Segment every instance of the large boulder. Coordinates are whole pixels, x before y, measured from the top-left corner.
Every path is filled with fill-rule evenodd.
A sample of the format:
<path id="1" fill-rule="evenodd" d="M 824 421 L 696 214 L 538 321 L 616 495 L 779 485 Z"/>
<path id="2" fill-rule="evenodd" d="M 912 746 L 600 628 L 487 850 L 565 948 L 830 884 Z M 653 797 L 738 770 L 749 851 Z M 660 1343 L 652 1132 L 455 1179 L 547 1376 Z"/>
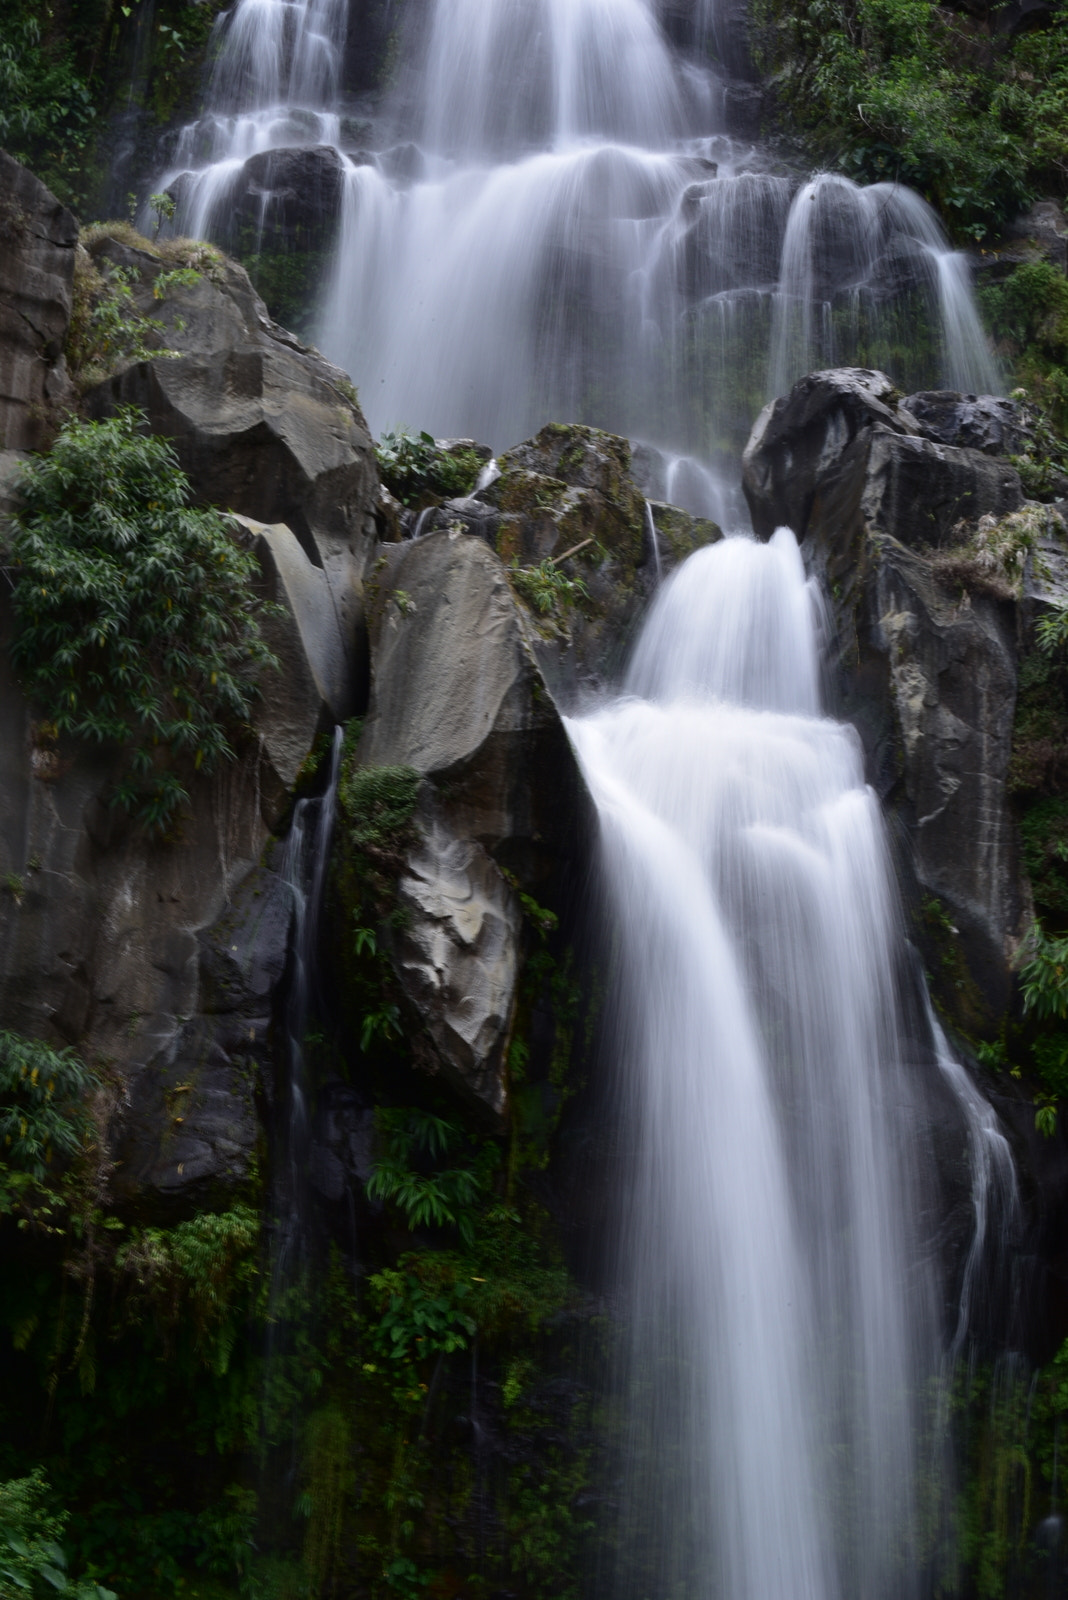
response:
<path id="1" fill-rule="evenodd" d="M 918 922 L 951 936 L 959 956 L 940 963 L 954 972 L 946 1002 L 970 1033 L 991 1030 L 1010 999 L 1012 962 L 1026 918 L 1028 896 L 1007 789 L 1016 693 L 1017 629 L 1014 600 L 1025 574 L 985 575 L 972 550 L 983 529 L 998 529 L 1025 505 L 1018 474 L 996 448 L 1014 443 L 1023 424 L 1012 404 L 995 398 L 933 393 L 902 398 L 886 375 L 861 368 L 812 373 L 761 413 L 744 454 L 744 486 L 758 536 L 788 524 L 801 542 L 808 566 L 824 580 L 833 619 L 832 664 L 839 707 L 856 725 L 864 742 L 871 779 L 898 819 L 909 848 Z"/>
<path id="2" fill-rule="evenodd" d="M 349 686 L 346 713 L 354 711 L 366 692 L 359 641 L 362 615 L 362 577 L 375 537 L 379 487 L 371 440 L 351 384 L 341 371 L 272 322 L 242 267 L 206 246 L 192 257 L 199 265 L 182 268 L 159 252 L 104 233 L 90 243 L 96 261 L 121 267 L 131 280 L 138 312 L 160 323 L 161 354 L 129 365 L 87 392 L 84 404 L 91 415 L 105 415 L 126 404 L 145 411 L 152 431 L 170 437 L 199 502 L 226 508 L 268 525 L 284 523 L 297 537 L 310 561 L 324 572 L 347 653 Z"/>
<path id="3" fill-rule="evenodd" d="M 583 425 L 553 423 L 498 458 L 498 476 L 468 499 L 448 501 L 428 516 L 425 529 L 461 527 L 489 544 L 517 577 L 516 592 L 527 599 L 531 644 L 553 693 L 566 702 L 618 679 L 641 616 L 659 580 L 695 549 L 722 537 L 718 525 L 677 508 L 646 501 L 633 476 L 630 441 Z M 531 580 L 523 578 L 523 571 L 548 566 L 582 589 L 562 589 L 557 602 L 546 588 L 539 605 Z"/>
<path id="4" fill-rule="evenodd" d="M 374 571 L 370 617 L 373 698 L 356 757 L 364 768 L 413 769 L 422 779 L 408 843 L 395 880 L 401 915 L 394 919 L 390 953 L 396 976 L 441 1072 L 461 1094 L 497 1121 L 507 1112 L 506 1053 L 515 1014 L 523 925 L 521 892 L 550 907 L 561 905 L 589 847 L 590 816 L 586 792 L 564 729 L 536 662 L 531 624 L 513 596 L 502 561 L 479 539 L 451 529 L 386 549 Z"/>
<path id="5" fill-rule="evenodd" d="M 71 392 L 63 351 L 71 315 L 77 229 L 74 218 L 33 174 L 0 150 L 0 451 L 40 449 L 46 442 L 56 409 L 70 400 Z"/>

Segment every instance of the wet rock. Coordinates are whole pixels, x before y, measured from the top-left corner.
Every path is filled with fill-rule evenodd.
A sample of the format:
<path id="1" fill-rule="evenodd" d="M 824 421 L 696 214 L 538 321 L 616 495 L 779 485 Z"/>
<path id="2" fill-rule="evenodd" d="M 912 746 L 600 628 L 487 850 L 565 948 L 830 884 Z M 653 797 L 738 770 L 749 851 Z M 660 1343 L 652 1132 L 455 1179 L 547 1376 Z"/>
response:
<path id="1" fill-rule="evenodd" d="M 974 449 L 993 456 L 1008 456 L 1017 454 L 1031 442 L 1032 430 L 1022 408 L 1017 402 L 1003 397 L 966 395 L 951 391 L 928 391 L 910 395 L 901 401 L 901 408 L 915 418 L 924 437 L 945 445 Z"/>
<path id="2" fill-rule="evenodd" d="M 920 395 L 902 400 L 883 373 L 849 369 L 809 375 L 760 415 L 744 455 L 744 484 L 757 533 L 766 538 L 780 523 L 794 528 L 810 568 L 822 578 L 834 618 L 832 660 L 840 709 L 854 721 L 865 745 L 870 779 L 902 823 L 918 898 L 935 896 L 963 954 L 964 966 L 947 1002 L 969 1032 L 989 1030 L 1009 1001 L 1011 964 L 1027 899 L 1006 788 L 1016 690 L 1016 622 L 1013 605 L 984 587 L 963 591 L 942 575 L 942 553 L 973 535 L 980 517 L 1000 519 L 1024 505 L 1019 480 L 1010 464 L 986 449 L 1015 424 L 1006 402 L 958 395 Z M 982 449 L 942 443 L 930 435 L 977 440 Z"/>
<path id="3" fill-rule="evenodd" d="M 405 913 L 390 946 L 394 969 L 443 1074 L 458 1091 L 497 1120 L 506 1113 L 504 1058 L 514 1014 L 522 922 L 517 884 L 549 907 L 559 903 L 588 843 L 590 822 L 586 793 L 563 727 L 537 666 L 528 622 L 513 596 L 502 563 L 481 540 L 456 532 L 441 532 L 386 550 L 374 573 L 370 626 L 373 672 L 372 705 L 357 754 L 362 765 L 412 767 L 425 778 L 413 822 L 415 836 L 398 877 L 398 896 Z"/>
<path id="4" fill-rule="evenodd" d="M 811 536 L 825 553 L 827 575 L 833 584 L 857 568 L 858 545 L 868 531 L 886 532 L 905 544 L 926 548 L 956 541 L 959 523 L 974 523 L 985 513 L 999 518 L 1022 506 L 1024 497 L 1018 474 L 1008 462 L 976 450 L 941 444 L 921 433 L 921 424 L 885 374 L 863 369 L 836 369 L 807 375 L 788 394 L 767 405 L 755 424 L 743 457 L 743 485 L 757 534 L 768 538 L 778 525 L 790 525 L 801 540 Z"/>
<path id="5" fill-rule="evenodd" d="M 71 214 L 31 172 L 0 150 L 0 451 L 41 449 L 47 442 L 57 408 L 69 402 L 72 392 L 62 353 L 71 315 L 77 224 Z"/>
<path id="6" fill-rule="evenodd" d="M 229 215 L 220 242 L 232 251 L 294 252 L 330 250 L 337 235 L 344 182 L 344 163 L 333 146 L 318 145 L 263 151 L 247 159 L 231 187 Z"/>
<path id="7" fill-rule="evenodd" d="M 248 1181 L 260 1132 L 253 1096 L 260 1074 L 272 1059 L 274 994 L 285 967 L 291 894 L 263 861 L 274 831 L 284 823 L 295 778 L 319 731 L 352 710 L 354 633 L 344 628 L 328 569 L 313 562 L 290 528 L 236 518 L 238 537 L 254 540 L 263 575 L 262 592 L 280 608 L 263 626 L 281 670 L 265 674 L 253 714 L 253 737 L 232 762 L 190 785 L 190 805 L 175 838 L 150 838 L 109 803 L 123 752 L 53 739 L 36 721 L 11 673 L 11 604 L 0 593 L 0 877 L 9 887 L 0 897 L 0 1025 L 76 1046 L 86 1057 L 108 1059 L 125 1083 L 122 1105 L 111 1136 L 117 1161 L 115 1189 L 125 1207 L 144 1215 L 173 1216 L 194 1207 L 223 1203 Z M 0 506 L 13 504 L 10 482 L 22 458 L 9 451 L 0 456 Z"/>

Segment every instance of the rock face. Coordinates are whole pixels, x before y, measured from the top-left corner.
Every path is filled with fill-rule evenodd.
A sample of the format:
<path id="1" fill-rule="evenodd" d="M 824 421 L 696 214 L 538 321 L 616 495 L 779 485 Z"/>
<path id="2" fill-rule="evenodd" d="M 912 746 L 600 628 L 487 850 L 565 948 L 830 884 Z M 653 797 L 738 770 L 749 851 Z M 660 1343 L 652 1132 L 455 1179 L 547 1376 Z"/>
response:
<path id="1" fill-rule="evenodd" d="M 123 1086 L 112 1137 L 116 1191 L 146 1215 L 220 1202 L 248 1179 L 261 1131 L 254 1102 L 261 1075 L 273 1068 L 273 1020 L 287 959 L 293 893 L 273 868 L 274 833 L 285 824 L 297 775 L 319 732 L 361 708 L 366 694 L 366 642 L 362 621 L 362 567 L 373 536 L 378 485 L 369 438 L 342 375 L 269 323 L 242 270 L 212 253 L 155 299 L 152 288 L 169 264 L 147 250 L 101 236 L 94 248 L 136 274 L 135 293 L 144 314 L 161 316 L 177 359 L 162 355 L 121 372 L 88 396 L 97 415 L 129 401 L 145 408 L 157 429 L 172 436 L 200 501 L 235 508 L 235 536 L 251 541 L 260 561 L 262 594 L 276 605 L 263 630 L 281 665 L 257 703 L 251 736 L 233 763 L 191 787 L 189 812 L 174 839 L 149 838 L 108 803 L 122 753 L 56 741 L 35 720 L 10 671 L 10 604 L 0 601 L 0 1025 L 77 1046 L 86 1059 L 107 1062 Z M 54 291 L 50 337 L 61 349 L 69 322 L 74 223 L 67 245 L 46 240 L 54 257 L 67 250 L 66 292 Z M 20 455 L 0 453 L 0 513 L 12 510 Z M 20 417 L 40 390 L 38 369 L 21 367 Z M 17 193 L 36 192 L 26 174 Z M 66 239 L 64 212 L 53 231 Z"/>
<path id="2" fill-rule="evenodd" d="M 416 841 L 408 851 L 396 887 L 404 912 L 390 952 L 403 991 L 430 1040 L 441 1071 L 460 1092 L 498 1120 L 506 1111 L 504 1058 L 515 1008 L 523 923 L 517 884 L 543 904 L 558 905 L 589 844 L 588 801 L 564 730 L 536 663 L 529 623 L 512 595 L 501 561 L 478 538 L 445 530 L 405 545 L 388 547 L 375 570 L 370 621 L 373 673 L 371 708 L 357 755 L 366 766 L 413 768 L 425 778 L 413 821 Z"/>
<path id="3" fill-rule="evenodd" d="M 161 339 L 171 353 L 135 363 L 90 391 L 84 400 L 91 415 L 106 415 L 123 405 L 135 405 L 147 414 L 152 431 L 171 437 L 199 502 L 233 510 L 265 524 L 283 523 L 293 531 L 312 564 L 323 570 L 348 656 L 349 695 L 341 711 L 350 715 L 365 692 L 359 643 L 363 571 L 374 539 L 378 484 L 370 437 L 346 375 L 272 323 L 242 268 L 217 254 L 207 256 L 190 281 L 168 280 L 156 300 L 157 285 L 168 266 L 158 256 L 106 236 L 93 244 L 97 259 L 109 261 L 135 275 L 134 295 L 139 311 L 162 322 Z"/>
<path id="4" fill-rule="evenodd" d="M 953 998 L 959 1020 L 973 1032 L 989 1027 L 1008 1002 L 1011 983 L 1009 963 L 1022 929 L 1027 897 L 1006 789 L 1016 695 L 1017 637 L 1013 603 L 980 586 L 967 591 L 946 579 L 943 551 L 973 538 L 980 516 L 992 523 L 1024 505 L 1019 478 L 1009 463 L 996 454 L 1022 425 L 1010 401 L 931 393 L 901 399 L 883 373 L 850 369 L 811 374 L 761 413 L 744 455 L 744 484 L 758 534 L 766 538 L 780 523 L 792 527 L 831 598 L 835 630 L 832 655 L 840 706 L 862 733 L 871 779 L 906 828 L 921 895 L 937 898 L 940 919 L 958 935 L 966 965 Z"/>
<path id="5" fill-rule="evenodd" d="M 70 387 L 62 351 L 71 313 L 77 227 L 74 218 L 31 173 L 0 150 L 0 451 L 40 449 L 47 439 L 53 410 L 70 399 Z"/>

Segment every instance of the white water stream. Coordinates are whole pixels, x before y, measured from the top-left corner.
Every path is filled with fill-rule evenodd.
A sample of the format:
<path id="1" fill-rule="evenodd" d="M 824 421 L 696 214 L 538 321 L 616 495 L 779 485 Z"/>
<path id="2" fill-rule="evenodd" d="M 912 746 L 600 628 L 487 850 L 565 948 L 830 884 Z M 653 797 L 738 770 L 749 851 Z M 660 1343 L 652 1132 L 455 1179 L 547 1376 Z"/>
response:
<path id="1" fill-rule="evenodd" d="M 950 250 L 931 210 L 916 196 L 884 184 L 865 191 L 839 176 L 802 184 L 760 147 L 728 135 L 723 75 L 700 48 L 718 29 L 714 5 L 701 3 L 691 58 L 669 48 L 655 0 L 435 0 L 407 16 L 393 88 L 372 130 L 345 117 L 339 85 L 347 20 L 347 0 L 240 0 L 219 24 L 218 54 L 203 116 L 183 131 L 164 183 L 180 195 L 177 229 L 225 238 L 247 157 L 265 150 L 323 146 L 340 152 L 344 167 L 338 250 L 320 314 L 319 343 L 353 376 L 374 431 L 404 423 L 443 435 L 472 435 L 501 448 L 513 444 L 551 419 L 587 421 L 656 444 L 669 462 L 694 461 L 684 473 L 694 510 L 722 511 L 722 501 L 698 487 L 702 473 L 727 471 L 763 401 L 815 366 L 856 361 L 886 365 L 907 388 L 948 384 L 978 391 L 996 388 L 997 375 L 974 314 L 965 261 Z M 258 197 L 269 218 L 270 190 Z"/>
<path id="2" fill-rule="evenodd" d="M 966 1266 L 960 1316 L 966 1324 L 979 1256 L 1015 1196 L 1011 1159 L 992 1113 L 928 1025 L 918 1046 L 902 1022 L 903 935 L 877 800 L 865 784 L 857 735 L 821 714 L 815 604 L 793 535 L 782 529 L 767 546 L 736 537 L 695 554 L 664 587 L 649 617 L 620 700 L 568 725 L 601 818 L 606 913 L 619 955 L 613 1003 L 629 1188 L 619 1267 L 633 1335 L 627 1402 L 631 1423 L 622 1541 L 633 1557 L 617 1584 L 620 1595 L 684 1594 L 691 1600 L 901 1600 L 917 1591 L 922 1563 L 920 1470 L 934 1442 L 928 1414 L 947 1339 L 940 1265 L 925 1231 L 937 1183 L 925 1128 L 943 1083 L 972 1156 L 975 1241 Z M 641 1571 L 642 1541 L 655 1547 L 658 1576 Z"/>

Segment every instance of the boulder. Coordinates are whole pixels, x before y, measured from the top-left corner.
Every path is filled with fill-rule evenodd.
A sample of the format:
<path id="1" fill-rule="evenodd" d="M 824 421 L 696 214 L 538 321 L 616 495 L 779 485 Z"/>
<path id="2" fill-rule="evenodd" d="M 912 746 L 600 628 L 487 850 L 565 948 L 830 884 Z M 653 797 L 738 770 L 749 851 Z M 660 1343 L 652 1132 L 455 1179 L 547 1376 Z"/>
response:
<path id="1" fill-rule="evenodd" d="M 339 222 L 344 181 L 344 162 L 333 146 L 315 145 L 262 151 L 248 158 L 231 184 L 229 210 L 218 242 L 234 252 L 291 252 L 326 251 L 333 247 Z"/>
<path id="2" fill-rule="evenodd" d="M 71 315 L 77 226 L 74 218 L 33 174 L 0 150 L 0 451 L 41 449 L 47 441 L 56 409 L 69 402 L 72 393 L 63 353 Z"/>
<path id="3" fill-rule="evenodd" d="M 457 531 L 442 531 L 413 542 L 387 547 L 374 571 L 370 616 L 372 691 L 370 710 L 357 753 L 361 765 L 412 768 L 424 778 L 412 824 L 415 833 L 397 875 L 397 895 L 403 913 L 390 937 L 394 972 L 442 1073 L 461 1094 L 498 1122 L 507 1110 L 505 1057 L 515 1010 L 522 937 L 521 889 L 548 906 L 560 906 L 589 846 L 591 821 L 587 797 L 564 728 L 537 665 L 530 623 L 511 592 L 503 564 L 481 540 Z"/>
<path id="4" fill-rule="evenodd" d="M 759 537 L 784 524 L 794 528 L 810 568 L 823 579 L 833 617 L 832 661 L 839 708 L 858 728 L 866 750 L 869 776 L 902 825 L 918 900 L 936 896 L 941 918 L 959 942 L 963 965 L 947 1003 L 969 1032 L 990 1031 L 1010 999 L 1011 967 L 1027 905 L 1014 823 L 1006 792 L 1016 693 L 1017 626 L 1009 581 L 962 590 L 947 552 L 974 536 L 981 517 L 990 526 L 1024 505 L 1019 479 L 1010 462 L 990 452 L 997 442 L 1012 439 L 1019 420 L 1010 404 L 991 397 L 927 394 L 901 398 L 886 375 L 858 368 L 811 374 L 761 413 L 744 454 L 744 487 Z"/>
<path id="5" fill-rule="evenodd" d="M 152 431 L 171 437 L 198 502 L 227 508 L 267 525 L 283 523 L 294 532 L 310 561 L 325 574 L 348 655 L 348 703 L 353 707 L 364 694 L 357 640 L 362 618 L 362 576 L 375 536 L 379 485 L 370 436 L 349 380 L 315 351 L 272 323 L 241 266 L 202 246 L 188 281 L 171 277 L 157 290 L 162 274 L 176 269 L 158 253 L 103 234 L 91 244 L 97 261 L 111 261 L 133 275 L 137 309 L 162 323 L 159 336 L 166 349 L 151 359 L 135 362 L 87 392 L 84 405 L 91 415 L 108 415 L 121 405 L 136 405 L 147 414 Z"/>
<path id="6" fill-rule="evenodd" d="M 657 581 L 657 556 L 652 535 L 656 528 L 661 570 L 665 570 L 696 548 L 722 537 L 716 524 L 675 508 L 650 512 L 633 476 L 630 441 L 586 426 L 549 424 L 537 436 L 507 451 L 498 460 L 500 476 L 475 496 L 492 514 L 470 513 L 453 502 L 436 515 L 452 518 L 491 543 L 504 562 L 521 570 L 548 562 L 586 591 L 572 603 L 541 610 L 529 607 L 534 651 L 554 693 L 566 703 L 619 677 L 636 627 Z"/>

